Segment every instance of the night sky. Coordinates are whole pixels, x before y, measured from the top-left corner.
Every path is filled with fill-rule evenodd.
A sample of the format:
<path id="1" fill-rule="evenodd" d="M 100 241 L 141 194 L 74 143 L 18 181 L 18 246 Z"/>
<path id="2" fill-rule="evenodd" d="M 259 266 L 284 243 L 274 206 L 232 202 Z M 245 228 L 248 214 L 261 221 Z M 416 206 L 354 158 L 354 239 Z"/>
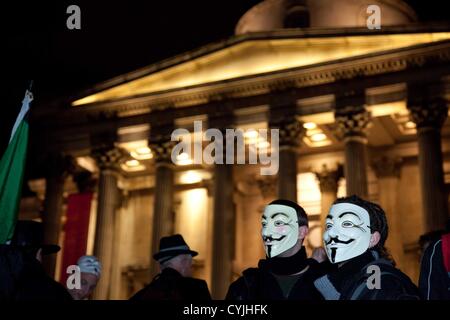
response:
<path id="1" fill-rule="evenodd" d="M 29 80 L 34 79 L 35 106 L 45 105 L 45 102 L 60 96 L 65 96 L 103 80 L 125 73 L 208 43 L 220 40 L 233 35 L 235 26 L 240 17 L 260 0 L 242 0 L 136 1 L 64 1 L 19 1 L 7 5 L 2 3 L 0 8 L 1 60 L 1 76 L 2 80 L 0 128 L 0 154 L 2 154 Z M 443 21 L 450 16 L 444 6 L 444 1 L 413 0 L 408 2 L 413 6 L 422 21 Z M 78 4 L 81 9 L 81 30 L 67 30 L 66 25 L 67 14 L 65 9 L 72 4 Z"/>

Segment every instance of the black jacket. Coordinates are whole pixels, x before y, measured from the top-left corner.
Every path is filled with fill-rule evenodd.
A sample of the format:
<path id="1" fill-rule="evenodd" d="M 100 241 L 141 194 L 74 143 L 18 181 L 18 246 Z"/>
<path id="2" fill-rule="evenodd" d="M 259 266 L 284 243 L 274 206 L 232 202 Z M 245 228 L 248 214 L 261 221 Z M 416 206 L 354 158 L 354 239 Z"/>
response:
<path id="1" fill-rule="evenodd" d="M 207 284 L 204 280 L 187 277 L 183 277 L 179 272 L 171 268 L 165 268 L 161 273 L 154 278 L 152 282 L 129 299 L 134 301 L 145 300 L 176 300 L 199 301 L 205 301 L 212 300 L 208 289 Z"/>
<path id="2" fill-rule="evenodd" d="M 72 298 L 68 292 L 62 285 L 55 281 L 46 274 L 40 262 L 19 248 L 6 245 L 0 245 L 0 300 L 21 301 L 71 301 Z"/>
<path id="3" fill-rule="evenodd" d="M 314 283 L 316 287 L 321 293 L 326 300 L 419 300 L 419 293 L 417 288 L 407 276 L 393 266 L 392 262 L 385 259 L 379 258 L 378 252 L 372 251 L 368 251 L 362 255 L 352 259 L 339 268 L 335 267 L 333 271 L 317 279 Z M 380 287 L 370 289 L 368 283 L 373 284 L 370 278 L 376 274 L 370 266 L 375 266 L 379 268 L 380 272 Z"/>
<path id="4" fill-rule="evenodd" d="M 314 269 L 318 263 L 315 260 L 306 258 L 306 254 L 304 248 L 294 256 L 286 258 L 273 258 L 260 260 L 258 264 L 258 268 L 250 268 L 245 270 L 242 276 L 231 284 L 226 295 L 226 300 L 323 300 L 320 294 L 315 288 L 313 282 L 315 278 L 314 273 Z M 276 275 L 283 275 L 287 276 L 296 273 L 305 269 L 308 268 L 299 277 L 289 292 L 287 296 L 284 295 L 281 287 L 277 279 Z"/>
<path id="5" fill-rule="evenodd" d="M 450 275 L 445 268 L 443 257 L 442 241 L 441 239 L 430 244 L 426 249 L 422 257 L 421 265 L 421 269 L 419 281 L 419 287 L 422 298 L 428 300 L 450 300 Z"/>

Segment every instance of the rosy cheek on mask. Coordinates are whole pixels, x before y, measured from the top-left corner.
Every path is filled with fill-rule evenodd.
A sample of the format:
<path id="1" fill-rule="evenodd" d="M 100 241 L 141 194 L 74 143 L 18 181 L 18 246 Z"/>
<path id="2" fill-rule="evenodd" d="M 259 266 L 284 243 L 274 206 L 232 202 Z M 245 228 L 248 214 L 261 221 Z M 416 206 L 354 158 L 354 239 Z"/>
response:
<path id="1" fill-rule="evenodd" d="M 276 227 L 275 230 L 277 233 L 284 234 L 288 233 L 289 230 L 287 226 L 282 226 L 280 227 Z"/>

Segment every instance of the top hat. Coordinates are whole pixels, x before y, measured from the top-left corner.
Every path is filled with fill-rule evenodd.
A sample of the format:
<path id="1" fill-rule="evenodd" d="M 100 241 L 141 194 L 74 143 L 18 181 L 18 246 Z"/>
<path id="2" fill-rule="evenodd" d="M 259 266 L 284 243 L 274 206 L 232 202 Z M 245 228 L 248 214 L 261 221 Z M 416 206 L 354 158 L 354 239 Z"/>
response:
<path id="1" fill-rule="evenodd" d="M 198 252 L 190 250 L 189 246 L 188 246 L 183 238 L 179 233 L 175 235 L 169 236 L 161 238 L 159 246 L 159 252 L 153 255 L 154 259 L 161 263 L 166 261 L 178 255 L 185 254 L 189 254 L 192 256 L 198 255 Z"/>
<path id="2" fill-rule="evenodd" d="M 14 235 L 9 243 L 9 245 L 20 247 L 38 249 L 42 249 L 42 254 L 45 255 L 54 253 L 58 252 L 61 248 L 57 245 L 51 244 L 44 244 L 44 232 L 42 223 L 30 220 L 20 220 L 16 223 Z"/>

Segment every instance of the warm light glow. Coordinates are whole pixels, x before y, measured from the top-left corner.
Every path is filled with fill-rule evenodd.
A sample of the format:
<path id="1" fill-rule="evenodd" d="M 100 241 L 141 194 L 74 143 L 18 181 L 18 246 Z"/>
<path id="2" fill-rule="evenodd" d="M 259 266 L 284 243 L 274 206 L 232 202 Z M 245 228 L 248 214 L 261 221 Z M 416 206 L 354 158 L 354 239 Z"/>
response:
<path id="1" fill-rule="evenodd" d="M 125 163 L 121 165 L 122 169 L 127 172 L 131 172 L 142 171 L 146 169 L 146 167 L 137 160 L 133 159 L 134 160 L 129 160 L 125 162 Z"/>
<path id="2" fill-rule="evenodd" d="M 311 122 L 306 122 L 308 123 L 304 123 L 303 126 L 305 129 L 310 130 L 314 129 L 318 126 L 315 123 Z"/>
<path id="3" fill-rule="evenodd" d="M 245 131 L 243 135 L 245 140 L 247 144 L 253 144 L 257 143 L 259 139 L 259 135 L 258 131 L 251 129 L 253 130 L 249 130 Z"/>
<path id="4" fill-rule="evenodd" d="M 180 204 L 175 215 L 174 232 L 181 234 L 190 247 L 195 249 L 200 254 L 195 258 L 204 259 L 207 255 L 208 249 L 208 241 L 211 241 L 208 235 L 209 216 L 208 211 L 208 196 L 206 188 L 197 188 L 179 192 L 178 196 L 180 200 Z"/>
<path id="5" fill-rule="evenodd" d="M 182 173 L 181 177 L 180 178 L 180 182 L 183 184 L 188 184 L 197 183 L 202 181 L 202 177 L 200 173 L 194 170 L 189 170 L 189 171 Z"/>
<path id="6" fill-rule="evenodd" d="M 315 142 L 319 142 L 325 140 L 327 139 L 325 138 L 327 138 L 325 134 L 321 133 L 316 133 L 318 134 L 315 134 L 311 136 L 311 140 Z"/>
<path id="7" fill-rule="evenodd" d="M 416 128 L 416 126 L 414 122 L 410 121 L 409 121 L 405 123 L 405 127 L 408 129 L 412 129 Z"/>
<path id="8" fill-rule="evenodd" d="M 151 149 L 147 147 L 140 147 L 135 150 L 130 152 L 131 156 L 136 159 L 138 160 L 142 160 L 151 159 L 153 156 L 151 152 Z"/>
<path id="9" fill-rule="evenodd" d="M 318 182 L 314 173 L 302 173 L 297 175 L 297 199 L 300 204 L 305 210 L 309 215 L 320 214 L 321 210 L 321 195 L 320 188 Z"/>
<path id="10" fill-rule="evenodd" d="M 135 167 L 139 166 L 140 162 L 137 160 L 129 160 L 125 162 L 126 166 L 131 167 Z"/>
<path id="11" fill-rule="evenodd" d="M 271 144 L 267 141 L 260 141 L 257 146 L 258 146 L 259 149 L 265 149 L 269 147 L 270 145 Z"/>
<path id="12" fill-rule="evenodd" d="M 249 130 L 245 132 L 244 133 L 244 137 L 248 139 L 254 139 L 258 137 L 259 135 L 259 133 L 255 130 Z"/>
<path id="13" fill-rule="evenodd" d="M 193 160 L 190 158 L 188 153 L 182 152 L 184 153 L 179 154 L 176 158 L 177 162 L 177 165 L 188 165 L 193 164 Z"/>
<path id="14" fill-rule="evenodd" d="M 91 172 L 95 172 L 96 170 L 96 166 L 95 162 L 92 158 L 88 157 L 77 157 L 76 160 L 77 164 L 81 167 Z"/>
<path id="15" fill-rule="evenodd" d="M 449 39 L 450 33 L 446 32 L 438 33 L 394 34 L 331 37 L 301 38 L 254 40 L 247 40 L 186 62 L 178 64 L 111 88 L 75 101 L 71 104 L 74 106 L 150 93 L 182 88 L 230 79 L 288 69 L 367 54 Z"/>
<path id="16" fill-rule="evenodd" d="M 136 149 L 136 152 L 141 155 L 150 154 L 151 152 L 150 148 L 146 147 L 143 147 Z"/>
<path id="17" fill-rule="evenodd" d="M 402 100 L 404 101 L 399 101 L 381 104 L 373 105 L 368 106 L 367 109 L 371 114 L 372 117 L 379 117 L 389 115 L 396 113 L 400 113 L 400 114 L 404 113 L 408 114 L 408 111 L 406 105 L 406 101 Z"/>

